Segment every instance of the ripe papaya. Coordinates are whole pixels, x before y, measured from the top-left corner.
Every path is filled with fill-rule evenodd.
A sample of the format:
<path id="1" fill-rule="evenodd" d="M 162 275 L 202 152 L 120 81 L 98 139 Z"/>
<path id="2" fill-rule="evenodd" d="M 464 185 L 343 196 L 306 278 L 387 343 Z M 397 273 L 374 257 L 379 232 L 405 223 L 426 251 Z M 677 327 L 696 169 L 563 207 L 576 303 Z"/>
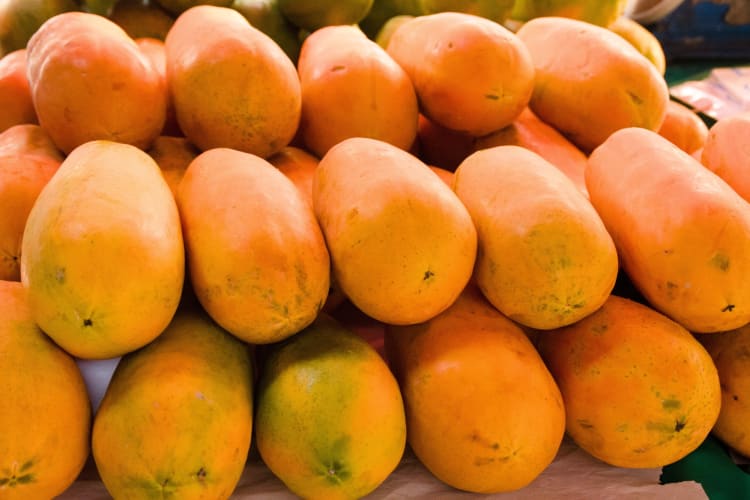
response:
<path id="1" fill-rule="evenodd" d="M 694 332 L 705 333 L 734 329 L 750 322 L 750 281 L 746 279 L 750 270 L 750 205 L 720 177 L 656 132 L 631 126 L 615 132 L 589 156 L 585 179 L 590 198 L 616 245 L 622 268 L 650 305 Z"/>
<path id="2" fill-rule="evenodd" d="M 91 141 L 80 146 L 70 153 L 39 195 L 29 214 L 23 237 L 21 259 L 21 280 L 27 289 L 34 319 L 46 333 L 71 354 L 83 358 L 112 358 L 141 347 L 156 338 L 170 322 L 180 300 L 185 272 L 183 239 L 179 216 L 174 198 L 156 163 L 144 152 L 134 146 L 107 141 Z"/>
<path id="3" fill-rule="evenodd" d="M 171 323 L 157 339 L 142 349 L 124 356 L 119 362 L 95 416 L 92 433 L 92 452 L 97 469 L 108 492 L 115 498 L 172 498 L 190 499 L 209 498 L 228 499 L 242 475 L 250 447 L 253 416 L 253 366 L 249 347 L 219 327 L 199 308 L 180 308 Z"/>

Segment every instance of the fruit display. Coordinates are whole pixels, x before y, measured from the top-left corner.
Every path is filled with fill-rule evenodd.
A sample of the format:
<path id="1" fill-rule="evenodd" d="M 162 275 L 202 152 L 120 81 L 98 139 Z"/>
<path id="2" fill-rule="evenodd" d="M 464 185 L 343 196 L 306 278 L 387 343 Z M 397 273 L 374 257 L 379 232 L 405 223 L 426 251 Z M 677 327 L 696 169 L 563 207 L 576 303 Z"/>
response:
<path id="1" fill-rule="evenodd" d="M 439 487 L 410 490 L 413 499 L 524 492 L 540 483 L 571 448 L 597 466 L 618 471 L 659 470 L 692 454 L 711 435 L 735 453 L 747 455 L 750 237 L 748 114 L 722 119 L 710 128 L 691 109 L 670 99 L 662 47 L 649 31 L 623 16 L 624 1 L 230 0 L 37 0 L 0 2 L 0 388 L 6 398 L 0 408 L 0 499 L 144 498 L 221 499 L 253 497 L 347 499 L 396 496 L 388 482 L 397 472 L 422 470 Z M 249 486 L 259 467 L 274 481 Z M 96 490 L 90 498 L 79 486 L 92 478 Z"/>

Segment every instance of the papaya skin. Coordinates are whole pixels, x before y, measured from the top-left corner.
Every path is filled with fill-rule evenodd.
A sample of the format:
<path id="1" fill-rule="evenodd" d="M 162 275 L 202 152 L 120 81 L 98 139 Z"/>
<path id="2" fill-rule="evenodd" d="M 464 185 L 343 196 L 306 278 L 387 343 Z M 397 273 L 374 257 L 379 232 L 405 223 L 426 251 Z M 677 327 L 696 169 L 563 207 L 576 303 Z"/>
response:
<path id="1" fill-rule="evenodd" d="M 264 462 L 286 485 L 294 494 L 311 499 L 338 499 L 361 498 L 376 489 L 397 466 L 401 459 L 406 444 L 406 426 L 403 403 L 397 383 L 380 354 L 366 341 L 328 316 L 323 314 L 309 327 L 275 347 L 266 359 L 259 381 L 255 427 L 257 448 Z"/>
<path id="2" fill-rule="evenodd" d="M 687 153 L 693 155 L 704 147 L 709 134 L 709 130 L 707 126 L 697 114 L 687 107 L 675 101 L 670 100 L 667 105 L 667 109 L 664 121 L 661 126 L 657 131 L 661 135 Z"/>
<path id="3" fill-rule="evenodd" d="M 718 418 L 712 430 L 712 434 L 734 450 L 745 456 L 750 455 L 750 437 L 747 432 L 746 427 L 750 413 L 750 407 L 747 400 L 750 395 L 750 337 L 750 325 L 746 325 L 735 330 L 706 335 L 697 335 L 698 339 L 710 354 L 717 368 L 719 379 L 721 383 L 721 406 Z"/>
<path id="4" fill-rule="evenodd" d="M 580 149 L 567 139 L 554 128 L 541 120 L 527 107 L 510 125 L 494 133 L 476 139 L 473 144 L 473 151 L 479 150 L 502 145 L 513 145 L 520 146 L 535 152 L 554 165 L 566 175 L 587 198 L 584 174 L 587 162 L 587 157 Z"/>
<path id="5" fill-rule="evenodd" d="M 34 124 L 38 122 L 26 73 L 26 49 L 24 48 L 9 53 L 0 57 L 0 111 L 0 133 L 12 126 L 20 124 Z"/>
<path id="6" fill-rule="evenodd" d="M 447 128 L 474 136 L 481 136 L 498 130 L 511 123 L 529 102 L 534 84 L 534 68 L 529 52 L 514 33 L 495 22 L 478 16 L 457 12 L 441 12 L 416 17 L 401 24 L 391 36 L 386 50 L 410 76 L 419 100 L 421 112 L 430 119 Z"/>
<path id="7" fill-rule="evenodd" d="M 658 133 L 635 127 L 618 130 L 590 155 L 585 177 L 590 199 L 615 242 L 622 267 L 637 288 L 653 307 L 697 334 L 734 329 L 750 322 L 750 282 L 746 278 L 750 270 L 750 206 L 727 183 Z"/>
<path id="8" fill-rule="evenodd" d="M 28 292 L 34 317 L 42 329 L 67 351 L 80 358 L 113 358 L 140 347 L 153 340 L 169 323 L 179 303 L 185 272 L 183 240 L 178 211 L 172 194 L 157 165 L 146 153 L 131 145 L 106 141 L 92 141 L 75 149 L 63 162 L 38 197 L 29 214 L 22 243 L 21 279 Z"/>
<path id="9" fill-rule="evenodd" d="M 0 426 L 10 431 L 0 435 L 0 498 L 11 500 L 57 497 L 72 485 L 84 465 L 89 454 L 89 436 L 91 424 L 91 407 L 83 378 L 74 359 L 51 341 L 38 327 L 33 320 L 25 291 L 20 283 L 0 280 L 0 389 L 3 395 L 3 410 L 0 414 Z"/>
<path id="10" fill-rule="evenodd" d="M 269 37 L 249 24 L 242 14 L 230 8 L 207 5 L 199 5 L 189 9 L 179 16 L 168 33 L 165 41 L 168 87 L 173 100 L 178 124 L 185 136 L 201 150 L 224 147 L 240 150 L 266 158 L 290 143 L 298 127 L 301 110 L 301 89 L 295 66 L 279 46 Z"/>
<path id="11" fill-rule="evenodd" d="M 648 59 L 627 41 L 609 29 L 581 21 L 562 17 L 539 17 L 524 23 L 516 33 L 531 55 L 535 72 L 534 89 L 528 105 L 540 119 L 558 130 L 587 155 L 617 129 L 628 127 L 640 127 L 657 131 L 664 119 L 669 93 L 665 79 Z"/>
<path id="12" fill-rule="evenodd" d="M 613 289 L 618 271 L 618 259 L 614 243 L 595 209 L 567 176 L 536 153 L 519 146 L 508 145 L 479 150 L 466 158 L 455 172 L 453 188 L 470 213 L 477 229 L 479 244 L 474 279 L 488 300 L 504 314 L 520 324 L 537 329 L 551 329 L 578 321 L 600 307 Z"/>
<path id="13" fill-rule="evenodd" d="M 726 117 L 716 122 L 709 131 L 703 148 L 697 156 L 703 165 L 723 179 L 741 196 L 746 200 L 750 200 L 750 181 L 748 181 L 748 171 L 750 171 L 750 148 L 746 139 L 750 131 L 750 111 L 732 116 Z"/>
<path id="14" fill-rule="evenodd" d="M 115 498 L 229 498 L 242 474 L 251 442 L 253 414 L 253 375 L 252 360 L 248 346 L 220 328 L 198 308 L 188 309 L 181 308 L 163 334 L 145 348 L 125 356 L 120 360 L 95 417 L 92 435 L 92 450 L 97 469 L 108 492 Z"/>
<path id="15" fill-rule="evenodd" d="M 252 343 L 267 343 L 279 341 L 298 332 L 311 323 L 325 302 L 330 282 L 330 260 L 323 236 L 308 200 L 284 174 L 263 159 L 251 154 L 226 148 L 216 148 L 200 154 L 189 166 L 180 184 L 177 198 L 184 230 L 191 281 L 197 298 L 216 322 L 239 338 Z"/>
<path id="16" fill-rule="evenodd" d="M 520 328 L 490 305 L 476 287 L 469 285 L 449 309 L 425 323 L 408 326 L 386 325 L 385 342 L 386 356 L 400 384 L 406 407 L 408 443 L 422 463 L 439 479 L 452 487 L 477 493 L 507 492 L 520 489 L 533 481 L 553 460 L 562 441 L 565 427 L 565 412 L 560 391 L 532 344 Z"/>
<path id="17" fill-rule="evenodd" d="M 34 104 L 40 124 L 50 135 L 60 150 L 67 154 L 79 145 L 92 140 L 107 140 L 130 144 L 142 149 L 147 148 L 164 126 L 167 103 L 167 90 L 163 80 L 146 56 L 142 54 L 137 45 L 118 25 L 104 17 L 86 12 L 66 12 L 48 20 L 30 39 L 27 48 L 27 74 Z"/>
<path id="18" fill-rule="evenodd" d="M 404 324 L 421 322 L 441 312 L 453 302 L 470 278 L 476 255 L 476 230 L 466 209 L 452 190 L 422 162 L 410 154 L 385 142 L 366 138 L 349 138 L 334 146 L 320 161 L 313 184 L 313 206 L 331 256 L 334 279 L 346 296 L 367 315 L 385 323 Z"/>
<path id="19" fill-rule="evenodd" d="M 720 385 L 716 368 L 707 352 L 688 330 L 648 306 L 612 294 L 600 309 L 577 323 L 554 331 L 542 332 L 537 338 L 537 348 L 561 390 L 565 404 L 567 434 L 583 449 L 595 457 L 611 465 L 630 468 L 654 468 L 673 463 L 695 450 L 705 439 L 717 419 L 721 402 Z"/>
<path id="20" fill-rule="evenodd" d="M 308 150 L 321 158 L 329 148 L 346 138 L 358 136 L 382 140 L 407 151 L 416 138 L 419 111 L 415 90 L 408 75 L 385 50 L 368 38 L 358 27 L 346 25 L 321 27 L 306 38 L 299 57 L 298 68 L 302 94 L 302 111 L 300 125 L 300 133 Z"/>

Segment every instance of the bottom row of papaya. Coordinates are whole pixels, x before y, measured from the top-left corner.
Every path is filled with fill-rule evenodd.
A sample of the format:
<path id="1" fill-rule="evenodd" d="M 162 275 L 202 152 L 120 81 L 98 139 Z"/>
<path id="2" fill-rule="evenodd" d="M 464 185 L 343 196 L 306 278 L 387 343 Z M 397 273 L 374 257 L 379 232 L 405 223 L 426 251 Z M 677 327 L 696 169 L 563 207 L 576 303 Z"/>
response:
<path id="1" fill-rule="evenodd" d="M 155 341 L 121 358 L 99 406 L 93 409 L 77 361 L 51 341 L 33 322 L 21 283 L 0 281 L 0 390 L 4 395 L 0 425 L 0 498 L 52 498 L 70 488 L 91 453 L 104 486 L 114 498 L 229 498 L 241 478 L 253 441 L 265 465 L 294 493 L 305 498 L 358 498 L 374 491 L 397 467 L 408 443 L 419 460 L 438 479 L 459 490 L 486 493 L 518 490 L 530 484 L 553 462 L 566 432 L 584 451 L 613 466 L 636 468 L 659 467 L 675 462 L 696 449 L 712 430 L 749 451 L 736 430 L 748 413 L 739 405 L 750 392 L 740 386 L 737 358 L 718 364 L 719 355 L 729 359 L 733 341 L 744 337 L 740 331 L 697 336 L 645 304 L 612 294 L 600 309 L 575 324 L 555 330 L 525 331 L 497 311 L 472 284 L 449 309 L 427 322 L 408 326 L 383 325 L 377 344 L 332 315 L 321 314 L 313 324 L 280 343 L 256 346 L 240 341 L 219 327 L 187 294 L 168 328 Z M 723 386 L 730 413 L 721 416 Z"/>

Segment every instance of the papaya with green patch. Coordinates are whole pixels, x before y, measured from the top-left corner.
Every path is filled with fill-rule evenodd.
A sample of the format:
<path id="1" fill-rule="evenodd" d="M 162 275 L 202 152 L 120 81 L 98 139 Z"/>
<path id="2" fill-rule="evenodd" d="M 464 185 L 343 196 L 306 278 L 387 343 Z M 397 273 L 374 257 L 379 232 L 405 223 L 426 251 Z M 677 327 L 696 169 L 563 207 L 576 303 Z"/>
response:
<path id="1" fill-rule="evenodd" d="M 648 306 L 612 294 L 599 310 L 573 325 L 541 333 L 537 337 L 537 348 L 559 386 L 565 402 L 567 434 L 586 452 L 610 465 L 631 468 L 657 468 L 676 462 L 696 449 L 708 435 L 717 420 L 721 404 L 721 390 L 718 372 L 708 352 L 691 333 L 678 323 Z"/>
<path id="2" fill-rule="evenodd" d="M 321 315 L 311 326 L 271 349 L 260 374 L 255 422 L 256 442 L 261 458 L 273 473 L 295 494 L 305 498 L 345 499 L 363 497 L 377 488 L 397 466 L 405 449 L 406 429 L 404 409 L 398 385 L 385 362 L 374 348 L 363 339 L 326 315 Z"/>
<path id="3" fill-rule="evenodd" d="M 163 334 L 147 346 L 122 358 L 113 375 L 94 420 L 92 436 L 93 457 L 104 486 L 114 498 L 180 499 L 229 498 L 239 481 L 245 465 L 251 442 L 253 411 L 253 362 L 250 348 L 217 325 L 200 308 L 183 306 Z"/>
<path id="4" fill-rule="evenodd" d="M 85 463 L 89 453 L 89 435 L 91 424 L 91 409 L 84 379 L 74 359 L 49 339 L 33 320 L 25 291 L 20 282 L 0 281 L 0 389 L 3 401 L 0 413 L 0 487 L 0 497 L 5 500 L 53 498 L 61 494 L 72 485 Z"/>

